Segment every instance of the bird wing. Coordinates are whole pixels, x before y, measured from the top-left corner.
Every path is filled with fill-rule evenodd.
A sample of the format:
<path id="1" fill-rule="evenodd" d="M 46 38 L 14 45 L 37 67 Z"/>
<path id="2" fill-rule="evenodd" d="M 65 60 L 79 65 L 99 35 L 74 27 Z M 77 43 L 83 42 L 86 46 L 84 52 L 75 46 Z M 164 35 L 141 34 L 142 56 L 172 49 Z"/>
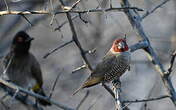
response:
<path id="1" fill-rule="evenodd" d="M 42 71 L 41 71 L 41 68 L 39 63 L 35 57 L 36 57 L 31 54 L 31 59 L 30 59 L 32 63 L 32 65 L 31 65 L 31 72 L 33 76 L 36 79 L 37 82 L 37 86 L 39 86 L 39 88 L 36 88 L 36 89 L 40 89 L 42 87 L 43 84 Z M 34 89 L 35 89 L 35 88 Z"/>
<path id="2" fill-rule="evenodd" d="M 116 56 L 108 52 L 103 59 L 102 62 L 101 62 L 98 64 L 97 65 L 94 72 L 91 74 L 91 77 L 97 77 L 102 76 L 108 72 L 110 71 L 108 70 L 111 70 L 114 66 L 116 63 Z"/>
<path id="3" fill-rule="evenodd" d="M 88 78 L 80 87 L 81 88 L 79 88 L 72 94 L 74 95 L 80 91 L 81 89 L 93 86 L 97 84 L 101 83 L 101 80 L 102 82 L 104 78 L 104 74 L 105 74 L 110 70 L 112 70 L 110 69 L 114 67 L 111 65 L 115 65 L 115 61 L 114 61 L 116 57 L 117 56 L 112 55 L 108 55 L 108 54 L 103 58 L 102 62 L 101 62 L 97 65 L 95 69 Z"/>

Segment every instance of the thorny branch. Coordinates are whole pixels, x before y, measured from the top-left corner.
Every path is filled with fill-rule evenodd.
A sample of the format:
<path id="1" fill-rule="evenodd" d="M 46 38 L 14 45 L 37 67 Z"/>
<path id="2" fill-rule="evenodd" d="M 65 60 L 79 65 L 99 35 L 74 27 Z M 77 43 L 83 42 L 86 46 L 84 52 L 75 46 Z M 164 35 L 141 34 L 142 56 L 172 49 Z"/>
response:
<path id="1" fill-rule="evenodd" d="M 155 98 L 144 99 L 140 100 L 126 101 L 122 101 L 122 103 L 135 103 L 144 102 L 153 101 L 160 100 L 165 98 L 169 98 L 171 96 L 165 95 L 163 96 L 162 96 Z"/>
<path id="2" fill-rule="evenodd" d="M 90 92 L 88 90 L 85 95 L 78 105 L 77 104 L 76 110 L 79 110 L 81 106 L 88 96 L 89 96 Z"/>
<path id="3" fill-rule="evenodd" d="M 75 110 L 73 109 L 68 107 L 62 104 L 57 101 L 57 102 L 53 100 L 48 97 L 45 97 L 35 93 L 27 90 L 16 85 L 12 83 L 6 81 L 1 78 L 0 79 L 0 84 L 1 84 L 11 89 L 15 90 L 19 90 L 20 93 L 24 93 L 31 96 L 36 98 L 41 99 L 48 101 L 54 105 L 55 105 L 60 108 L 66 110 Z"/>
<path id="4" fill-rule="evenodd" d="M 171 0 L 165 0 L 159 4 L 153 8 L 153 9 L 146 12 L 141 18 L 142 20 L 147 17 L 147 16 L 151 14 L 156 10 L 162 6 L 169 1 Z"/>
<path id="5" fill-rule="evenodd" d="M 172 72 L 173 65 L 175 60 L 176 54 L 176 50 L 172 53 L 171 57 L 172 55 L 171 59 L 170 64 L 168 71 L 168 75 L 170 75 Z"/>
<path id="6" fill-rule="evenodd" d="M 87 67 L 87 69 L 88 67 L 90 71 L 94 71 L 93 70 L 91 66 L 86 57 L 85 51 L 82 47 L 78 39 L 76 31 L 71 17 L 70 13 L 67 12 L 66 15 L 69 22 L 70 27 L 72 32 L 72 38 L 77 47 L 79 48 L 80 52 L 81 55 L 83 60 Z M 61 0 L 60 1 L 63 6 L 65 6 L 65 3 Z"/>
<path id="7" fill-rule="evenodd" d="M 36 103 L 35 103 L 29 99 L 25 98 L 27 97 L 20 94 L 16 94 L 18 95 L 14 98 L 17 100 L 26 106 L 26 107 L 30 106 L 34 108 L 36 110 L 43 110 L 43 108 L 39 106 L 36 106 Z M 10 96 L 13 97 L 15 93 L 12 89 L 7 87 L 3 85 L 0 86 L 6 93 L 6 95 L 2 97 Z M 9 109 L 9 106 L 5 105 L 3 102 L 3 100 L 1 97 L 2 100 L 0 100 L 1 101 L 1 105 L 2 103 L 4 107 Z"/>
<path id="8" fill-rule="evenodd" d="M 101 12 L 118 11 L 128 10 L 130 9 L 132 10 L 143 11 L 143 9 L 140 9 L 136 7 L 124 7 L 122 8 L 113 8 L 101 9 L 97 9 L 81 10 L 72 10 L 66 11 L 68 10 L 53 11 L 47 11 L 43 10 L 33 11 L 11 11 L 13 10 L 9 11 L 0 11 L 0 16 L 5 15 L 24 15 L 39 14 L 46 14 L 50 15 L 55 14 L 53 15 L 66 13 L 70 12 L 68 13 L 89 13 L 87 12 L 91 13 L 90 12 L 94 13 Z"/>
<path id="9" fill-rule="evenodd" d="M 141 24 L 141 18 L 138 13 L 139 12 L 137 12 L 133 10 L 128 10 L 124 11 L 124 12 L 127 16 L 130 22 L 133 27 L 137 32 L 139 34 L 139 38 L 148 43 L 148 46 L 144 48 L 143 48 L 147 54 L 149 59 L 154 65 L 156 70 L 160 73 L 162 80 L 164 84 L 167 89 L 169 95 L 171 99 L 175 106 L 176 106 L 176 93 L 172 83 L 168 72 L 166 72 L 158 57 L 154 51 L 146 34 L 143 29 L 143 26 Z M 129 0 L 121 0 L 121 5 L 122 7 L 131 6 L 129 2 L 127 1 Z"/>

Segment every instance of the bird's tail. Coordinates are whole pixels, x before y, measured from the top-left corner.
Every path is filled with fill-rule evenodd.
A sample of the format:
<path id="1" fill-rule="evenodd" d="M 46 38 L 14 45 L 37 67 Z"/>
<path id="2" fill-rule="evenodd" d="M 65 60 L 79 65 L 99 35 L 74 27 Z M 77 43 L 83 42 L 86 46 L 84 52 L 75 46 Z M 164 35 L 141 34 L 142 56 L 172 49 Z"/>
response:
<path id="1" fill-rule="evenodd" d="M 102 77 L 89 77 L 84 83 L 84 84 L 75 91 L 72 95 L 72 96 L 76 94 L 81 90 L 85 88 L 87 88 L 95 85 L 100 83 L 102 81 Z"/>
<path id="2" fill-rule="evenodd" d="M 51 103 L 45 100 L 41 99 L 37 99 L 37 100 L 41 105 L 46 106 L 51 106 Z M 44 89 L 40 89 L 40 90 L 35 93 L 39 93 L 37 94 L 41 95 L 45 97 L 46 95 L 43 90 Z"/>
<path id="3" fill-rule="evenodd" d="M 73 96 L 79 92 L 79 91 L 83 89 L 83 86 L 82 86 L 75 91 L 74 92 L 72 95 Z"/>

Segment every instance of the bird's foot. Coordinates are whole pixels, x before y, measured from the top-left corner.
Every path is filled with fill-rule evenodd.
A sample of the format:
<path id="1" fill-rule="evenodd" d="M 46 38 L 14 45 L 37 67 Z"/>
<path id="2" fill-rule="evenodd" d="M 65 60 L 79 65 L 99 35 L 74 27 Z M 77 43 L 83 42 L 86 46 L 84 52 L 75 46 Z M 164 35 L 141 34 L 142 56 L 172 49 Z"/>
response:
<path id="1" fill-rule="evenodd" d="M 121 83 L 119 79 L 116 79 L 112 81 L 113 87 L 112 89 L 115 90 L 115 89 L 119 89 L 121 93 L 122 89 L 121 91 Z"/>

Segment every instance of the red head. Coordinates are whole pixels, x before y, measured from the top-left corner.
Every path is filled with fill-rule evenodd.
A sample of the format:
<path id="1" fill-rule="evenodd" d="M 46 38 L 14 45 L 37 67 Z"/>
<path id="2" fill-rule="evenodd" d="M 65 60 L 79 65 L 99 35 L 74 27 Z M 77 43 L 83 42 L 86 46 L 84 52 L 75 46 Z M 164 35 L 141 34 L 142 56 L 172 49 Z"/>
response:
<path id="1" fill-rule="evenodd" d="M 113 43 L 111 50 L 111 51 L 116 52 L 123 52 L 128 51 L 129 47 L 128 49 L 128 46 L 126 42 L 126 39 L 125 38 L 123 39 L 116 39 Z"/>

